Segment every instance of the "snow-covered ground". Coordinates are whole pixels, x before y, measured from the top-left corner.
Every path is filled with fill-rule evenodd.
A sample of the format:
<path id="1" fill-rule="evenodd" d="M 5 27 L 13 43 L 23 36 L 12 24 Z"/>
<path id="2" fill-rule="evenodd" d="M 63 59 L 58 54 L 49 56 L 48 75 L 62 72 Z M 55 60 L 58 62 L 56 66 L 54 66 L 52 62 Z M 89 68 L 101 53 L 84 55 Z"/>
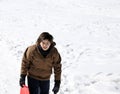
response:
<path id="1" fill-rule="evenodd" d="M 120 11 L 120 0 L 0 0 L 0 51 L 1 55 L 0 58 L 1 62 L 0 63 L 0 94 L 19 94 L 20 89 L 19 84 L 19 79 L 21 60 L 23 53 L 27 46 L 35 43 L 40 33 L 46 31 L 51 33 L 54 37 L 54 39 L 57 44 L 56 46 L 61 54 L 62 58 L 62 81 L 61 88 L 59 94 L 116 94 L 120 94 Z M 50 94 L 52 94 L 51 90 L 53 86 L 53 74 L 51 78 L 51 83 Z"/>

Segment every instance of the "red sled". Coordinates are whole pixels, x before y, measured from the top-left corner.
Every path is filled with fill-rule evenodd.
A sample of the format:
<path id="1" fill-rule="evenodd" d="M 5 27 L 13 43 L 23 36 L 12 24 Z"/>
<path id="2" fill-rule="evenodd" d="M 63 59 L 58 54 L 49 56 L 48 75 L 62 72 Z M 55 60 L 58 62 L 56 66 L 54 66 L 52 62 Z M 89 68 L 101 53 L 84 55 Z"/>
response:
<path id="1" fill-rule="evenodd" d="M 21 87 L 20 92 L 20 94 L 30 94 L 28 86 L 23 85 L 25 86 Z"/>

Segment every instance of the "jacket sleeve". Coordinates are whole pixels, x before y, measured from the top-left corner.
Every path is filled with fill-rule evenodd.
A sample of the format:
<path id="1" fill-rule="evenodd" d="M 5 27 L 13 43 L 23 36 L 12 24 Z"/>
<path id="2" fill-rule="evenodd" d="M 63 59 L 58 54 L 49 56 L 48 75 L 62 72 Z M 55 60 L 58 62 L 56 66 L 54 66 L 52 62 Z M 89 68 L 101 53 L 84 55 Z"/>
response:
<path id="1" fill-rule="evenodd" d="M 24 53 L 23 56 L 21 66 L 21 74 L 26 75 L 27 75 L 28 70 L 30 66 L 30 61 L 31 63 L 30 58 L 30 53 L 28 52 L 28 48 L 27 48 Z"/>
<path id="2" fill-rule="evenodd" d="M 61 61 L 61 57 L 59 53 L 58 54 L 58 50 L 56 54 L 54 57 L 54 74 L 55 80 L 61 80 L 61 68 L 62 66 Z"/>

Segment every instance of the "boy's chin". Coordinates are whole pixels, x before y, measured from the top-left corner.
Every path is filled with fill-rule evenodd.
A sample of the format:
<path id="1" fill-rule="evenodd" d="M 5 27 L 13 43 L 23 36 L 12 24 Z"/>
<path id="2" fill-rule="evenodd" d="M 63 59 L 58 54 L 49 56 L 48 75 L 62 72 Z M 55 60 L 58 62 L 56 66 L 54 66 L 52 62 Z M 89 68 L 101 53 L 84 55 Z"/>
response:
<path id="1" fill-rule="evenodd" d="M 49 49 L 44 49 L 42 50 L 47 51 Z"/>

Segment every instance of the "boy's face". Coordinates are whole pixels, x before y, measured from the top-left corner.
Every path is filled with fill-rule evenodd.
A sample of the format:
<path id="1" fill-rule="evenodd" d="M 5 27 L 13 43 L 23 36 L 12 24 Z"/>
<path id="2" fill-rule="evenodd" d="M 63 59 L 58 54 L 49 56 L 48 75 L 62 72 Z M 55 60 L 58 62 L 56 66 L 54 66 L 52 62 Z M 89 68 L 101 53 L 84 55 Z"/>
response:
<path id="1" fill-rule="evenodd" d="M 44 51 L 48 50 L 51 44 L 51 42 L 46 39 L 44 41 L 43 39 L 40 43 L 41 46 Z"/>

